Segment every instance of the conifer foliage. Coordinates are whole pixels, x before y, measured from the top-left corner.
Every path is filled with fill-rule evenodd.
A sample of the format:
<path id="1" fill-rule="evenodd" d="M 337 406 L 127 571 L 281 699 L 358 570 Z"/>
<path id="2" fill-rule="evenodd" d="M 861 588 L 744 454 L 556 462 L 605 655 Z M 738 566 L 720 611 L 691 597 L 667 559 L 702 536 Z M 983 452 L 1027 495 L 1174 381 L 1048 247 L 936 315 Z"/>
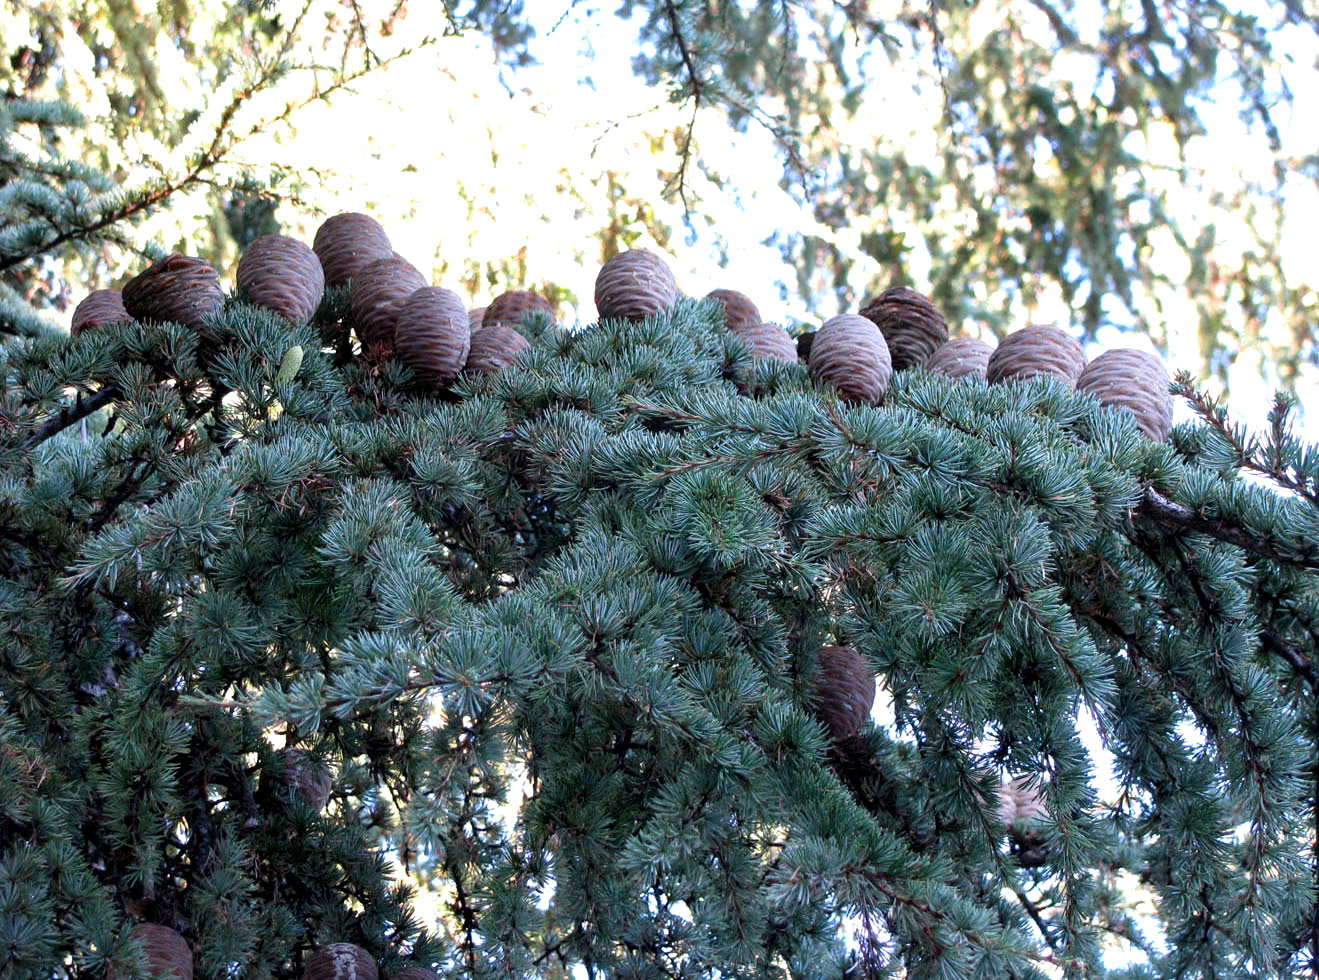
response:
<path id="1" fill-rule="evenodd" d="M 1258 442 L 1200 398 L 1202 421 L 1153 443 L 1131 417 L 1051 379 L 948 379 L 915 366 L 894 373 L 879 405 L 849 401 L 798 363 L 754 358 L 716 300 L 677 299 L 663 309 L 568 331 L 536 312 L 515 327 L 529 343 L 504 366 L 425 390 L 387 347 L 361 352 L 346 287 L 332 287 L 305 325 L 229 295 L 201 330 L 151 319 L 9 341 L 0 372 L 0 972 L 17 977 L 146 977 L 155 971 L 141 923 L 182 935 L 197 978 L 321 976 L 347 962 L 354 977 L 421 969 L 462 977 L 1036 977 L 1104 975 L 1115 943 L 1155 976 L 1285 976 L 1313 966 L 1314 661 L 1319 652 L 1319 457 L 1289 438 L 1285 401 Z M 888 715 L 857 730 L 821 719 L 822 651 L 848 647 L 876 678 Z M 1100 795 L 1081 725 L 1093 724 L 1111 755 L 1120 796 Z M 439 921 L 423 920 L 407 871 L 441 898 Z"/>

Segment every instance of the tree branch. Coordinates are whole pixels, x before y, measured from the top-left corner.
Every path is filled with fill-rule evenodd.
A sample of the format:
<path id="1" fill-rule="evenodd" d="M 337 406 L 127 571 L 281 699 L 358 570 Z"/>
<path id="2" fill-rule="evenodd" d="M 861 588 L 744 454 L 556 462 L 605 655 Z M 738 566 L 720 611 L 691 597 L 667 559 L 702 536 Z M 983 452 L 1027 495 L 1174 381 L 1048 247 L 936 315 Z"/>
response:
<path id="1" fill-rule="evenodd" d="M 31 449 L 93 413 L 120 396 L 120 390 L 113 385 L 102 389 L 95 394 L 85 398 L 79 393 L 73 405 L 64 407 L 59 413 L 35 428 L 26 440 L 26 448 Z"/>
<path id="2" fill-rule="evenodd" d="M 1316 684 L 1316 675 L 1314 663 L 1308 659 L 1274 632 L 1267 630 L 1263 630 L 1260 635 L 1261 642 L 1264 647 L 1288 662 L 1296 674 L 1305 679 L 1309 684 L 1312 691 L 1319 690 Z"/>
<path id="3" fill-rule="evenodd" d="M 1294 567 L 1306 569 L 1319 569 L 1319 556 L 1294 555 L 1271 539 L 1219 518 L 1207 517 L 1183 505 L 1170 500 L 1147 485 L 1135 512 L 1164 528 L 1202 533 L 1261 557 Z"/>

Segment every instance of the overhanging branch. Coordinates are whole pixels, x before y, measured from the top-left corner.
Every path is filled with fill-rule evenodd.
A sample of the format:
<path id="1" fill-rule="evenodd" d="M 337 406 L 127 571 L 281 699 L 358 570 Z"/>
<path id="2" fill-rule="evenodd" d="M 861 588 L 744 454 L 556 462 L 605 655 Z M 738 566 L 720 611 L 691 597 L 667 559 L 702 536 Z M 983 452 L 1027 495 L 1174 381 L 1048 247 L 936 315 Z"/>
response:
<path id="1" fill-rule="evenodd" d="M 1294 567 L 1306 569 L 1319 569 L 1319 555 L 1300 554 L 1291 551 L 1274 540 L 1221 518 L 1208 517 L 1186 506 L 1170 500 L 1149 486 L 1143 489 L 1142 499 L 1134 511 L 1165 529 L 1201 533 L 1238 547 L 1255 555 Z"/>

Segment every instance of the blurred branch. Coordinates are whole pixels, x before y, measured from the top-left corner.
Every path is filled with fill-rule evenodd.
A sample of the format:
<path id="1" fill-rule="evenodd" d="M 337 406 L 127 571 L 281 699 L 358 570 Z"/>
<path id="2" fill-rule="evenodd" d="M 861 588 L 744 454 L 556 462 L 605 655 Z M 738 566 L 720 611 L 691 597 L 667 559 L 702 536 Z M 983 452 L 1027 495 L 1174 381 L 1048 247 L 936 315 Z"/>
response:
<path id="1" fill-rule="evenodd" d="M 0 272 L 30 261 L 62 245 L 91 238 L 112 226 L 145 213 L 176 194 L 208 181 L 207 174 L 223 163 L 236 148 L 275 125 L 285 122 L 302 109 L 347 87 L 369 74 L 401 60 L 434 43 L 435 38 L 425 37 L 416 44 L 350 72 L 341 73 L 324 87 L 318 85 L 305 98 L 289 101 L 279 113 L 261 119 L 239 134 L 230 133 L 230 127 L 241 108 L 287 70 L 285 59 L 302 20 L 301 14 L 290 29 L 276 58 L 261 67 L 256 77 L 235 93 L 220 115 L 210 142 L 181 173 L 163 177 L 153 186 L 146 188 L 118 207 L 109 210 L 86 222 L 52 229 L 48 236 L 0 259 Z"/>
<path id="2" fill-rule="evenodd" d="M 676 6 L 671 0 L 665 0 L 665 13 L 685 71 L 688 76 L 692 103 L 691 118 L 680 145 L 680 164 L 676 174 L 665 191 L 676 185 L 676 191 L 683 205 L 685 215 L 689 215 L 691 210 L 687 197 L 686 177 L 691 157 L 695 123 L 705 92 L 704 82 L 697 69 L 691 47 L 683 31 Z"/>

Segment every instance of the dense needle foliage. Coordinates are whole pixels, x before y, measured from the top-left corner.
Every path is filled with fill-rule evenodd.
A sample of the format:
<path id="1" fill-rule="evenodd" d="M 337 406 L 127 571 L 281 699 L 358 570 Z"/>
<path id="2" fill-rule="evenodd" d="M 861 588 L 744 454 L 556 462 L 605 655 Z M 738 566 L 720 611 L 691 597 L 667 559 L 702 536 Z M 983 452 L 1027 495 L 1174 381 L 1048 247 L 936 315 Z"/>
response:
<path id="1" fill-rule="evenodd" d="M 753 364 L 712 303 L 689 300 L 639 325 L 613 320 L 569 332 L 533 319 L 533 348 L 514 369 L 461 383 L 444 399 L 416 394 L 398 365 L 370 366 L 351 352 L 343 295 L 331 292 L 313 323 L 301 328 L 231 300 L 207 340 L 175 324 L 128 325 L 8 344 L 0 422 L 0 959 L 14 977 L 133 975 L 132 921 L 170 924 L 191 942 L 200 977 L 294 977 L 311 946 L 344 939 L 367 947 L 389 974 L 407 959 L 455 976 L 700 976 L 1098 976 L 1115 945 L 1155 976 L 1288 976 L 1312 965 L 1313 719 L 1319 459 L 1287 438 L 1284 402 L 1271 438 L 1253 446 L 1208 406 L 1166 446 L 1143 439 L 1131 419 L 1045 380 L 994 386 L 902 372 L 883 408 L 845 406 L 797 365 Z M 815 650 L 835 640 L 855 645 L 878 675 L 889 714 L 853 741 L 833 746 L 811 712 Z M 307 748 L 334 772 L 330 805 L 320 814 L 280 787 L 287 745 Z M 1039 788 L 1047 815 L 1008 829 L 995 814 L 1000 779 L 1013 775 Z M 1102 794 L 1078 726 L 1084 716 L 1099 730 L 1118 781 Z M 439 922 L 419 922 L 404 867 L 442 898 Z M 1285 486 L 1273 491 L 1245 477 L 1254 468 Z"/>

